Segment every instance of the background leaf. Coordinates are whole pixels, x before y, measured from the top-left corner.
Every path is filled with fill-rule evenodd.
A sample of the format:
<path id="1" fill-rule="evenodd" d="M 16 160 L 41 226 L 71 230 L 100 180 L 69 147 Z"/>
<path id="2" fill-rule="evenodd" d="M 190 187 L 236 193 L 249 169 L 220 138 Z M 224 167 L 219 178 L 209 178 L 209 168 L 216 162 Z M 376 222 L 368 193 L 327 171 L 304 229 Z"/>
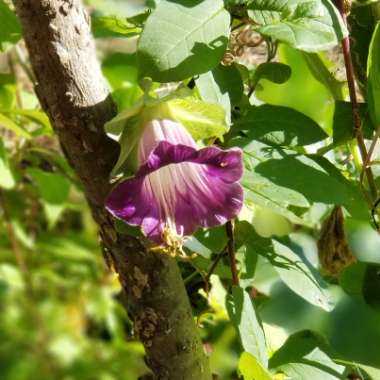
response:
<path id="1" fill-rule="evenodd" d="M 11 169 L 9 160 L 7 152 L 5 147 L 3 141 L 0 140 L 0 187 L 1 187 L 5 189 L 12 189 L 15 185 L 16 182 Z"/>
<path id="2" fill-rule="evenodd" d="M 292 46 L 298 49 L 312 52 L 329 49 L 336 45 L 347 33 L 339 14 L 332 3 L 328 0 L 316 0 L 312 1 L 296 0 L 290 2 L 282 0 L 278 1 L 264 0 L 253 1 L 249 6 L 249 15 L 258 26 L 257 30 L 261 33 L 287 43 Z"/>
<path id="3" fill-rule="evenodd" d="M 2 0 L 0 0 L 0 26 L 1 24 L 0 33 L 0 51 L 4 51 L 20 40 L 21 36 L 21 27 L 18 19 L 16 15 L 11 11 L 6 3 Z"/>

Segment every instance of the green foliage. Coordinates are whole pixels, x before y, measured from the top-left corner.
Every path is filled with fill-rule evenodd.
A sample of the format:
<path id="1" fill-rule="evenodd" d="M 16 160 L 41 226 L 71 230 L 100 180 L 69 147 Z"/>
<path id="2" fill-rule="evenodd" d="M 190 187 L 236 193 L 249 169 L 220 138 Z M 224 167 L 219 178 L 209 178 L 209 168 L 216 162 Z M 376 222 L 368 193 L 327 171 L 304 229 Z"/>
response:
<path id="1" fill-rule="evenodd" d="M 107 134 L 120 143 L 120 156 L 110 176 L 126 176 L 136 169 L 136 148 L 143 126 L 153 118 L 167 118 L 183 124 L 200 146 L 241 147 L 244 161 L 244 208 L 234 223 L 234 247 L 240 286 L 233 285 L 227 250 L 229 239 L 224 226 L 198 230 L 193 236 L 184 238 L 184 252 L 197 256 L 179 264 L 213 371 L 222 379 L 267 380 L 319 380 L 379 380 L 380 300 L 380 237 L 374 226 L 379 220 L 357 149 L 347 85 L 336 73 L 345 69 L 337 51 L 321 52 L 338 46 L 347 31 L 337 10 L 330 0 L 170 0 L 150 1 L 88 0 L 94 34 L 97 39 L 102 70 L 120 113 L 104 127 Z M 4 1 L 0 1 L 0 51 L 0 94 L 0 377 L 5 380 L 64 379 L 134 380 L 148 372 L 143 361 L 143 349 L 124 310 L 119 281 L 112 269 L 106 269 L 98 243 L 97 228 L 92 220 L 78 179 L 63 156 L 48 118 L 39 105 L 28 76 L 28 63 L 13 47 L 21 39 L 19 20 Z M 368 148 L 379 123 L 379 24 L 375 30 L 376 13 L 370 4 L 356 4 L 350 15 L 354 64 L 364 95 L 358 111 Z M 333 278 L 323 275 L 320 256 L 327 255 L 332 262 L 339 261 L 339 245 L 348 242 L 352 261 Z M 336 204 L 343 207 L 344 225 L 329 224 L 331 211 Z M 140 228 L 115 221 L 117 232 L 141 237 Z M 380 187 L 379 150 L 376 146 L 369 164 Z M 330 244 L 318 244 L 318 239 L 330 239 Z M 21 43 L 16 48 L 25 54 Z"/>
<path id="2" fill-rule="evenodd" d="M 0 187 L 1 187 L 8 190 L 13 188 L 15 184 L 15 180 L 10 165 L 8 154 L 4 145 L 2 141 L 0 141 Z"/>
<path id="3" fill-rule="evenodd" d="M 256 312 L 248 293 L 239 287 L 233 286 L 231 296 L 227 300 L 227 308 L 231 320 L 238 330 L 244 351 L 249 353 L 256 357 L 263 367 L 267 368 L 268 360 L 266 352 L 265 337 L 257 318 Z"/>
<path id="4" fill-rule="evenodd" d="M 1 24 L 0 33 L 0 51 L 5 51 L 14 44 L 18 42 L 21 37 L 21 27 L 18 19 L 15 15 L 9 8 L 6 2 L 2 0 L 0 2 L 0 26 Z"/>
<path id="5" fill-rule="evenodd" d="M 367 92 L 369 107 L 369 111 L 373 122 L 376 127 L 380 124 L 380 107 L 378 103 L 378 100 L 380 96 L 380 55 L 379 51 L 380 37 L 380 22 L 378 22 L 376 26 L 374 31 L 369 49 L 368 62 L 367 66 L 368 86 Z"/>
<path id="6" fill-rule="evenodd" d="M 287 43 L 291 46 L 302 50 L 311 52 L 325 50 L 331 48 L 337 44 L 347 33 L 338 12 L 329 0 L 324 0 L 308 1 L 302 0 L 288 1 L 282 0 L 278 1 L 264 0 L 250 2 L 248 14 L 258 26 L 257 29 L 262 34 Z"/>
<path id="7" fill-rule="evenodd" d="M 141 77 L 148 76 L 159 82 L 165 82 L 182 80 L 197 74 L 203 73 L 217 66 L 222 57 L 228 41 L 229 23 L 229 14 L 224 9 L 222 0 L 206 0 L 202 1 L 182 0 L 173 2 L 164 0 L 160 2 L 155 10 L 148 19 L 138 45 L 138 66 Z"/>
<path id="8" fill-rule="evenodd" d="M 269 105 L 270 104 L 249 107 L 246 114 L 235 123 L 235 127 L 239 128 L 240 131 L 244 131 L 248 139 L 260 141 L 269 145 L 288 146 L 305 146 L 325 139 L 327 136 L 317 123 L 303 114 L 289 108 Z"/>

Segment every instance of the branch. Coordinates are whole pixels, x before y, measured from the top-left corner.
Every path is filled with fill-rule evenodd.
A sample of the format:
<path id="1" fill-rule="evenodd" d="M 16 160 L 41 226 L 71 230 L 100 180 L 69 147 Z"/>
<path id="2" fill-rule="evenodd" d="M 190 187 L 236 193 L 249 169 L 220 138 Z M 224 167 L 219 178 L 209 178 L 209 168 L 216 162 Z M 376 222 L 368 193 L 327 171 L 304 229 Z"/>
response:
<path id="1" fill-rule="evenodd" d="M 342 39 L 342 48 L 343 52 L 348 84 L 352 110 L 354 134 L 356 138 L 363 163 L 368 162 L 368 154 L 364 140 L 359 111 L 359 107 L 356 94 L 356 91 L 353 65 L 350 48 L 350 38 L 348 36 Z M 363 169 L 366 174 L 373 203 L 377 198 L 377 188 L 375 182 L 373 173 L 371 168 L 363 165 Z M 347 20 L 345 0 L 339 0 L 338 3 L 340 12 L 344 22 L 347 26 Z"/>
<path id="2" fill-rule="evenodd" d="M 104 208 L 104 200 L 110 190 L 109 173 L 117 159 L 119 147 L 104 134 L 103 124 L 115 115 L 115 108 L 96 58 L 94 43 L 90 32 L 89 17 L 83 8 L 80 0 L 13 0 L 17 12 L 21 20 L 25 40 L 36 80 L 35 89 L 42 106 L 47 113 L 56 132 L 65 155 L 79 178 L 94 218 L 99 227 L 102 243 L 119 276 L 128 300 L 128 312 L 134 323 L 134 330 L 144 345 L 147 356 L 147 363 L 153 372 L 155 379 L 186 380 L 210 380 L 211 376 L 192 315 L 191 309 L 177 264 L 174 259 L 148 252 L 139 239 L 118 233 L 114 228 L 112 219 Z"/>

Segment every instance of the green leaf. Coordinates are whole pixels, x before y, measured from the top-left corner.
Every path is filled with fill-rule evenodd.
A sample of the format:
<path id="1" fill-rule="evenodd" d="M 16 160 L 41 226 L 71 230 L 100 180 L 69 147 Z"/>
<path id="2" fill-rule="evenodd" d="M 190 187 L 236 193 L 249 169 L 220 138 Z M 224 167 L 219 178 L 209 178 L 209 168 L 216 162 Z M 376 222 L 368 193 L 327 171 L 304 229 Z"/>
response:
<path id="1" fill-rule="evenodd" d="M 3 282 L 7 287 L 12 288 L 16 290 L 22 290 L 24 287 L 24 283 L 23 278 L 19 270 L 15 267 L 11 265 L 6 263 L 2 263 L 1 265 L 0 263 L 0 288 Z"/>
<path id="2" fill-rule="evenodd" d="M 368 86 L 367 91 L 368 102 L 371 118 L 376 128 L 380 126 L 380 59 L 380 20 L 376 26 L 375 30 L 373 34 L 369 50 L 367 65 Z"/>
<path id="3" fill-rule="evenodd" d="M 238 368 L 240 373 L 244 380 L 273 380 L 269 373 L 265 370 L 257 359 L 248 352 L 243 352 L 239 360 Z"/>
<path id="4" fill-rule="evenodd" d="M 14 75 L 8 74 L 0 73 L 0 109 L 3 110 L 8 110 L 14 107 L 16 103 L 16 86 L 15 79 Z"/>
<path id="5" fill-rule="evenodd" d="M 366 264 L 358 262 L 350 265 L 341 272 L 339 276 L 339 283 L 342 288 L 349 295 L 357 300 L 364 301 L 362 292 L 366 269 Z"/>
<path id="6" fill-rule="evenodd" d="M 283 63 L 275 62 L 267 62 L 259 65 L 254 72 L 253 79 L 253 86 L 256 86 L 258 82 L 262 79 L 266 79 L 272 82 L 279 84 L 285 83 L 290 77 L 292 72 L 290 66 Z"/>
<path id="7" fill-rule="evenodd" d="M 337 65 L 330 61 L 325 54 L 321 53 L 303 53 L 303 57 L 305 60 L 310 70 L 314 77 L 328 89 L 335 100 L 343 101 L 346 96 L 345 86 L 345 82 L 337 80 L 334 75 L 332 71 L 338 68 Z"/>
<path id="8" fill-rule="evenodd" d="M 245 190 L 245 199 L 264 208 L 268 208 L 277 213 L 286 217 L 291 221 L 298 224 L 303 224 L 303 220 L 295 212 L 296 209 L 303 211 L 311 205 L 308 201 L 300 192 L 274 183 L 269 179 L 256 172 L 255 168 L 260 162 L 264 162 L 269 159 L 280 159 L 288 153 L 280 149 L 266 145 L 257 141 L 251 141 L 245 138 L 232 139 L 232 145 L 239 146 L 243 149 L 245 169 L 241 182 Z"/>
<path id="9" fill-rule="evenodd" d="M 92 31 L 96 38 L 115 37 L 132 37 L 137 35 L 141 32 L 141 28 L 137 27 L 134 25 L 128 22 L 126 18 L 119 17 L 115 16 L 93 16 L 91 21 Z"/>
<path id="10" fill-rule="evenodd" d="M 255 274 L 259 254 L 266 257 L 273 252 L 273 248 L 271 239 L 261 237 L 256 232 L 251 223 L 244 221 L 237 221 L 235 224 L 235 229 L 236 245 L 238 248 L 236 255 L 240 265 L 240 279 L 242 283 L 247 286 L 252 286 L 252 281 Z"/>
<path id="11" fill-rule="evenodd" d="M 204 102 L 192 97 L 186 97 L 184 98 L 176 98 L 168 101 L 167 105 L 171 118 L 185 126 L 195 140 L 201 140 L 215 137 L 222 138 L 223 134 L 227 132 L 228 128 L 225 119 L 225 112 L 221 106 Z"/>
<path id="12" fill-rule="evenodd" d="M 117 15 L 120 17 L 133 17 L 138 16 L 144 13 L 147 9 L 146 4 L 145 6 L 146 1 L 135 1 L 113 0 L 107 0 L 106 2 L 103 0 L 88 0 L 87 3 L 91 5 L 96 11 L 104 15 Z"/>
<path id="13" fill-rule="evenodd" d="M 244 351 L 245 351 L 253 355 L 264 368 L 267 368 L 268 362 L 264 333 L 258 320 L 256 311 L 248 293 L 243 289 L 233 285 L 231 295 L 227 297 L 227 308 L 229 316 L 232 322 L 238 330 L 241 341 Z"/>
<path id="14" fill-rule="evenodd" d="M 102 70 L 110 85 L 113 91 L 112 96 L 116 102 L 120 111 L 132 107 L 135 102 L 144 94 L 138 84 L 138 76 L 136 64 L 136 54 L 113 53 L 107 56 L 102 63 Z"/>
<path id="15" fill-rule="evenodd" d="M 247 138 L 257 140 L 271 145 L 290 146 L 302 146 L 312 144 L 326 138 L 327 134 L 321 129 L 317 123 L 305 115 L 290 108 L 275 106 L 267 104 L 256 107 L 254 106 L 249 107 L 247 114 L 237 121 L 235 127 L 246 134 Z"/>
<path id="16" fill-rule="evenodd" d="M 51 234 L 49 235 L 47 234 L 40 237 L 37 243 L 37 250 L 42 253 L 53 255 L 64 260 L 81 261 L 94 261 L 96 258 L 91 248 L 84 245 L 79 239 L 75 239 L 74 236 L 60 236 Z"/>
<path id="17" fill-rule="evenodd" d="M 196 80 L 196 84 L 202 99 L 207 103 L 218 104 L 224 108 L 228 124 L 230 123 L 231 107 L 239 102 L 243 93 L 243 84 L 239 70 L 234 66 L 227 66 L 219 65 L 213 70 L 199 76 Z"/>
<path id="18" fill-rule="evenodd" d="M 288 218 L 292 222 L 307 225 L 311 223 L 307 220 L 300 217 L 310 205 L 314 203 L 336 204 L 345 206 L 350 213 L 361 219 L 368 218 L 368 207 L 359 189 L 344 177 L 337 168 L 324 158 L 314 155 L 298 155 L 291 151 L 243 138 L 236 138 L 231 141 L 231 145 L 240 146 L 243 150 L 245 169 L 242 180 L 242 184 L 246 191 L 246 199 L 261 206 L 267 208 Z"/>
<path id="19" fill-rule="evenodd" d="M 0 51 L 4 51 L 11 46 L 16 43 L 21 39 L 21 28 L 20 23 L 16 15 L 11 11 L 6 3 L 2 0 L 0 0 Z"/>
<path id="20" fill-rule="evenodd" d="M 326 343 L 323 338 L 312 331 L 306 330 L 295 333 L 290 336 L 282 346 L 274 354 L 270 360 L 270 368 L 274 368 L 278 371 L 283 371 L 293 379 L 313 379 L 322 380 L 326 379 L 331 380 L 341 379 L 341 376 L 344 371 L 344 367 L 335 363 L 328 357 L 324 351 L 331 350 Z"/>
<path id="21" fill-rule="evenodd" d="M 291 46 L 304 51 L 314 52 L 329 49 L 337 45 L 342 38 L 347 35 L 347 31 L 341 18 L 338 12 L 332 3 L 328 0 L 316 0 L 312 1 L 304 0 L 294 0 L 290 2 L 283 0 L 274 1 L 270 0 L 258 0 L 250 3 L 248 14 L 257 25 L 256 30 L 265 35 L 287 43 Z"/>
<path id="22" fill-rule="evenodd" d="M 204 245 L 197 239 L 193 236 L 192 236 L 190 237 L 189 237 L 185 240 L 184 247 L 193 252 L 198 254 L 206 259 L 210 259 L 212 254 L 212 251 Z"/>
<path id="23" fill-rule="evenodd" d="M 52 128 L 48 117 L 43 111 L 28 109 L 13 108 L 8 110 L 4 111 L 3 110 L 4 114 L 9 115 L 17 121 L 19 117 L 33 123 L 43 127 L 35 130 L 31 133 L 33 136 L 44 134 L 45 135 L 52 135 Z"/>
<path id="24" fill-rule="evenodd" d="M 278 368 L 279 371 L 283 372 L 287 375 L 292 379 L 299 380 L 303 379 L 324 380 L 337 380 L 342 379 L 342 374 L 344 370 L 344 367 L 340 366 L 341 370 L 339 371 L 342 373 L 338 373 L 330 369 L 330 366 L 336 365 L 329 357 L 317 348 L 309 354 L 304 357 L 304 362 L 298 363 L 292 363 L 286 364 Z"/>
<path id="25" fill-rule="evenodd" d="M 327 344 L 323 337 L 319 335 L 313 331 L 308 330 L 304 330 L 295 333 L 288 337 L 284 344 L 276 351 L 270 359 L 269 364 L 270 368 L 275 368 L 287 363 L 300 361 L 304 357 L 314 350 L 317 347 L 323 350 L 328 350 Z"/>
<path id="26" fill-rule="evenodd" d="M 65 202 L 69 194 L 70 184 L 69 180 L 59 173 L 52 173 L 43 171 L 37 168 L 29 168 L 28 172 L 35 182 L 42 200 L 43 207 L 47 217 L 50 227 L 54 226 L 58 220 L 65 207 Z"/>
<path id="27" fill-rule="evenodd" d="M 31 136 L 28 132 L 18 125 L 11 119 L 4 115 L 5 114 L 0 113 L 0 127 L 2 127 L 7 129 L 11 131 L 16 135 L 30 140 Z"/>
<path id="28" fill-rule="evenodd" d="M 273 159 L 262 162 L 255 167 L 255 172 L 266 178 L 276 185 L 290 189 L 297 192 L 306 198 L 309 203 L 318 202 L 328 204 L 343 205 L 352 215 L 362 219 L 368 218 L 368 208 L 361 192 L 350 182 L 346 179 L 336 167 L 323 157 L 312 155 L 289 155 L 280 159 Z"/>
<path id="29" fill-rule="evenodd" d="M 254 94 L 258 99 L 266 103 L 289 107 L 295 109 L 311 118 L 316 122 L 329 134 L 334 110 L 334 100 L 329 90 L 320 81 L 316 79 L 307 62 L 303 53 L 285 44 L 280 44 L 278 48 L 278 54 L 281 62 L 286 64 L 291 67 L 292 74 L 288 81 L 282 84 L 273 83 L 265 79 L 260 80 L 259 84 L 256 88 Z"/>
<path id="30" fill-rule="evenodd" d="M 359 367 L 363 369 L 371 378 L 373 380 L 375 380 L 380 379 L 380 369 L 365 365 L 361 364 L 359 364 Z"/>
<path id="31" fill-rule="evenodd" d="M 2 140 L 0 140 L 0 187 L 1 187 L 8 190 L 13 188 L 14 187 L 16 182 L 11 169 L 6 149 Z"/>
<path id="32" fill-rule="evenodd" d="M 272 263 L 282 280 L 290 289 L 310 303 L 319 307 L 327 311 L 331 311 L 335 305 L 331 295 L 327 289 L 327 285 L 322 279 L 318 273 L 304 256 L 299 255 L 287 246 L 275 240 L 273 240 L 274 251 L 276 255 Z"/>
<path id="33" fill-rule="evenodd" d="M 158 82 L 166 82 L 183 80 L 197 74 L 203 73 L 217 66 L 223 55 L 228 43 L 230 15 L 224 8 L 222 0 L 206 0 L 202 1 L 184 0 L 168 1 L 162 0 L 146 22 L 144 29 L 138 44 L 138 65 L 141 78 L 147 76 Z"/>
<path id="34" fill-rule="evenodd" d="M 333 121 L 333 144 L 341 144 L 347 142 L 355 138 L 353 124 L 351 102 L 337 101 L 336 100 Z M 366 138 L 370 139 L 373 134 L 373 125 L 370 119 L 367 106 L 365 103 L 359 103 L 359 112 L 361 120 L 363 132 Z"/>
<path id="35" fill-rule="evenodd" d="M 356 258 L 360 261 L 368 263 L 375 263 L 380 264 L 380 236 L 376 230 L 371 227 L 369 223 L 365 223 L 361 221 L 357 221 L 352 219 L 346 219 L 346 224 L 348 239 L 353 253 Z"/>

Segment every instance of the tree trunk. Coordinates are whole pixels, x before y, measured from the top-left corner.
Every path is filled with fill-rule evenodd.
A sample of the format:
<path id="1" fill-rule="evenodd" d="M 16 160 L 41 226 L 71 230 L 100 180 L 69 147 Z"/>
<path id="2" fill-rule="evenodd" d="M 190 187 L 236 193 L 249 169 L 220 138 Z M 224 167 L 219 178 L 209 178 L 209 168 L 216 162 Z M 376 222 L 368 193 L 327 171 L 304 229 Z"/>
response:
<path id="1" fill-rule="evenodd" d="M 138 238 L 121 234 L 116 231 L 111 218 L 104 208 L 104 200 L 110 190 L 109 173 L 117 159 L 119 147 L 104 134 L 103 124 L 115 115 L 115 109 L 97 60 L 88 16 L 79 0 L 14 0 L 14 4 L 23 26 L 24 36 L 37 82 L 34 87 L 43 108 L 48 114 L 66 157 L 80 179 L 94 218 L 99 228 L 105 252 L 119 274 L 122 286 L 127 295 L 128 303 L 128 312 L 134 323 L 134 331 L 145 346 L 147 363 L 156 379 L 211 380 L 208 362 L 203 350 L 180 273 L 175 260 L 165 256 L 148 252 Z"/>

